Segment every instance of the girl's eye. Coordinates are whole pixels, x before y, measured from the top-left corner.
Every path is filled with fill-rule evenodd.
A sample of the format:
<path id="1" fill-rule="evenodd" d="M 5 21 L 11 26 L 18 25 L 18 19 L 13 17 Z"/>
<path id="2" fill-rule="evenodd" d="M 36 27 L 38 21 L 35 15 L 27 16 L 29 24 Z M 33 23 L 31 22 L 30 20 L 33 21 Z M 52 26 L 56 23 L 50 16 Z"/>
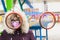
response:
<path id="1" fill-rule="evenodd" d="M 15 21 L 13 18 L 11 21 Z"/>

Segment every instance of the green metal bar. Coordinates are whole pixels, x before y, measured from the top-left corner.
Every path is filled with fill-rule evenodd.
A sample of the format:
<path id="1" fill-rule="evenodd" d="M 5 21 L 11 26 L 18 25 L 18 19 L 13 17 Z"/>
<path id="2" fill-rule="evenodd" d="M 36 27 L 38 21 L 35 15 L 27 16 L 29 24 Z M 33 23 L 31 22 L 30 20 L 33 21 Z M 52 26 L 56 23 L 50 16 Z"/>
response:
<path id="1" fill-rule="evenodd" d="M 13 0 L 6 0 L 6 4 L 7 12 L 9 9 L 10 11 L 13 6 Z"/>
<path id="2" fill-rule="evenodd" d="M 22 4 L 21 1 L 22 0 L 18 0 L 21 10 L 23 11 L 23 5 L 25 2 L 25 0 L 24 0 Z"/>

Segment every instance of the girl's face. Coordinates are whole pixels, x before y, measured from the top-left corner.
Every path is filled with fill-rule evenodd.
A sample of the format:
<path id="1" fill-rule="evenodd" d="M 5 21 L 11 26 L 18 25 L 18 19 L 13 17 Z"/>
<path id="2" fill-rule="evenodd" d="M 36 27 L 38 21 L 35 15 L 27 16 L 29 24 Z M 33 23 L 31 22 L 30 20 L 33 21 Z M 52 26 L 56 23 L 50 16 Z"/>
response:
<path id="1" fill-rule="evenodd" d="M 16 14 L 12 14 L 7 17 L 7 20 L 6 24 L 7 24 L 9 28 L 13 29 L 17 29 L 20 28 L 21 25 L 20 16 Z"/>
<path id="2" fill-rule="evenodd" d="M 12 21 L 11 19 L 11 23 L 14 28 L 16 28 L 20 27 L 20 21 L 18 17 L 16 15 L 13 19 Z"/>

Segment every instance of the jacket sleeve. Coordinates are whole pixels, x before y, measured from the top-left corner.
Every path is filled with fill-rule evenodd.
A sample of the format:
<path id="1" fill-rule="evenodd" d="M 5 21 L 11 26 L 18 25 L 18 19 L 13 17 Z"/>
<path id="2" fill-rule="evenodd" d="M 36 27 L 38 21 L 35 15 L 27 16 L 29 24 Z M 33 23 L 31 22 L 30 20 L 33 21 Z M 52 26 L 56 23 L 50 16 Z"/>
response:
<path id="1" fill-rule="evenodd" d="M 29 31 L 30 35 L 30 40 L 36 40 L 34 36 L 32 31 Z"/>
<path id="2" fill-rule="evenodd" d="M 6 37 L 6 33 L 7 32 L 3 31 L 1 37 L 0 35 L 0 40 L 7 40 L 5 39 Z"/>

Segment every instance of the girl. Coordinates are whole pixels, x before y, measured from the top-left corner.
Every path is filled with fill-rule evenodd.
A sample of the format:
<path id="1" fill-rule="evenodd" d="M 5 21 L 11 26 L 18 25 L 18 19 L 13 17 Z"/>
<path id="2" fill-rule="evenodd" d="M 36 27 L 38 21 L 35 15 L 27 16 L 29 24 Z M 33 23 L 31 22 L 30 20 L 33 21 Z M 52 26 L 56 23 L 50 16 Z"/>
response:
<path id="1" fill-rule="evenodd" d="M 1 37 L 0 35 L 0 40 L 35 40 L 34 36 L 31 30 L 29 30 L 29 24 L 26 16 L 23 12 L 19 12 L 15 11 L 16 14 L 15 15 L 13 11 L 13 15 L 11 17 L 11 12 L 6 13 L 5 15 L 4 26 L 4 32 L 3 30 Z M 17 15 L 19 14 L 20 16 L 21 14 L 22 20 L 22 25 L 14 28 L 12 25 L 13 24 L 15 24 L 11 22 L 13 21 L 20 21 L 16 23 L 19 24 L 21 21 L 21 20 L 19 20 L 19 17 L 21 17 Z M 14 14 L 15 16 L 16 17 L 13 16 Z M 7 27 L 7 25 L 8 25 L 8 26 Z M 18 13 L 18 14 L 17 14 L 17 13 Z"/>
<path id="2" fill-rule="evenodd" d="M 16 8 L 12 10 L 14 11 L 10 11 L 5 14 L 4 21 L 4 29 L 1 36 L 0 35 L 0 40 L 35 40 L 34 36 L 31 30 L 29 30 L 29 24 L 27 18 L 25 14 L 21 9 L 19 10 L 15 7 L 13 8 Z M 16 5 L 18 8 L 17 4 Z M 19 16 L 18 17 L 18 15 L 19 15 Z M 19 25 L 19 26 L 18 27 L 18 25 Z"/>

